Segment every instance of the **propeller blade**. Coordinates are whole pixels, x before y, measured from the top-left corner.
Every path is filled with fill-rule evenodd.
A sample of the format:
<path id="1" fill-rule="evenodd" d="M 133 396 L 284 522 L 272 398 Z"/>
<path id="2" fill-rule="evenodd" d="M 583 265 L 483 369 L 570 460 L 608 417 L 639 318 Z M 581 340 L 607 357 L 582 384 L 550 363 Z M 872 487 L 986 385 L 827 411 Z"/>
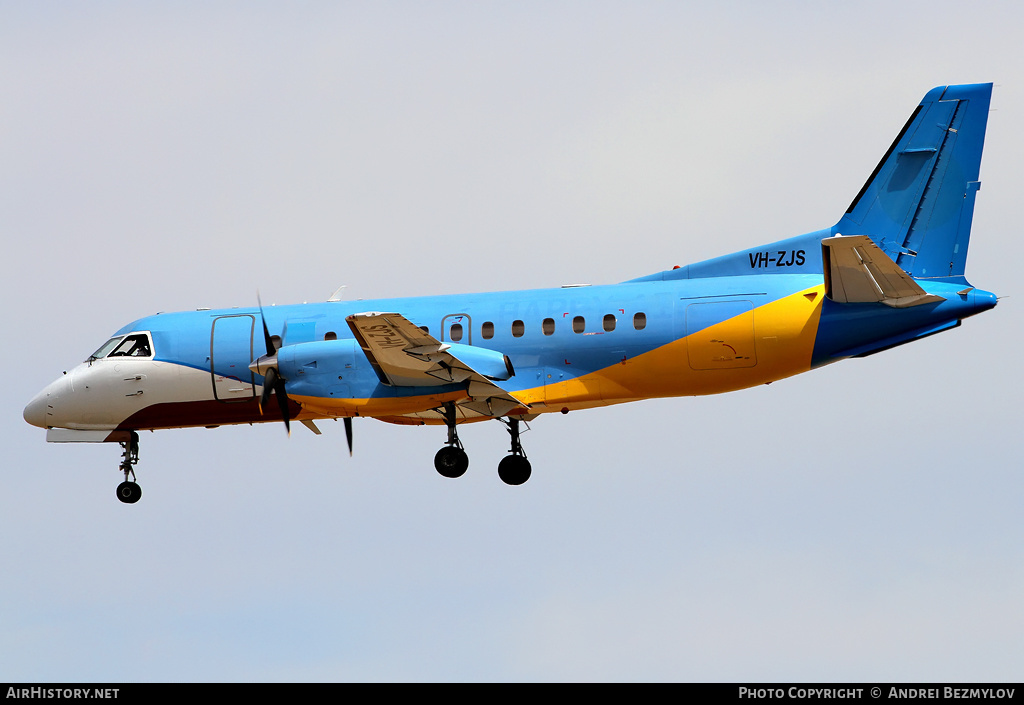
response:
<path id="1" fill-rule="evenodd" d="M 273 392 L 278 375 L 276 368 L 269 368 L 265 374 L 263 389 L 259 402 L 259 407 L 261 415 L 263 414 L 263 410 L 267 403 L 272 392 Z"/>
<path id="2" fill-rule="evenodd" d="M 267 326 L 259 294 L 257 294 L 258 302 L 265 341 L 267 354 L 269 356 L 275 355 L 278 349 L 275 347 Z"/>
<path id="3" fill-rule="evenodd" d="M 280 411 L 287 431 L 290 437 L 290 405 L 286 390 L 286 381 L 280 374 L 276 367 L 269 366 L 264 374 L 264 381 L 263 390 L 259 402 L 259 407 L 261 415 L 272 393 L 276 394 Z M 257 291 L 257 296 L 266 349 L 268 357 L 259 359 L 265 364 L 272 365 L 277 365 L 277 348 L 269 332 L 264 313 L 260 296 Z"/>
<path id="4" fill-rule="evenodd" d="M 289 401 L 286 390 L 286 380 L 280 376 L 276 368 L 271 367 L 265 372 L 263 390 L 259 400 L 259 405 L 260 413 L 264 414 L 264 408 L 267 404 L 272 393 L 276 394 L 280 411 L 288 433 L 290 436 L 290 408 Z"/>
<path id="5" fill-rule="evenodd" d="M 288 433 L 290 436 L 290 413 L 289 400 L 285 388 L 285 380 L 278 375 L 274 385 L 274 391 L 277 397 L 279 407 Z"/>
<path id="6" fill-rule="evenodd" d="M 347 443 L 350 456 L 352 458 L 353 450 L 353 436 L 352 417 L 344 417 L 343 419 Z"/>

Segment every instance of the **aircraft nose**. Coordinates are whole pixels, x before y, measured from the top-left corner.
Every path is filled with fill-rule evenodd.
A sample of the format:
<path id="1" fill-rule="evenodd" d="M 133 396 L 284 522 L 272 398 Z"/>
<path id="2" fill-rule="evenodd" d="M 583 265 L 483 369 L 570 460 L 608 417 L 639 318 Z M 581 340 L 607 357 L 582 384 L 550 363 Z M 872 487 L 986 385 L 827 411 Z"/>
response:
<path id="1" fill-rule="evenodd" d="M 70 375 L 66 373 L 37 394 L 24 409 L 23 416 L 29 424 L 42 428 L 54 427 L 56 409 L 62 398 L 67 396 L 73 389 Z"/>
<path id="2" fill-rule="evenodd" d="M 35 396 L 25 408 L 23 414 L 25 420 L 31 425 L 42 428 L 46 428 L 47 405 L 48 399 L 45 391 Z"/>

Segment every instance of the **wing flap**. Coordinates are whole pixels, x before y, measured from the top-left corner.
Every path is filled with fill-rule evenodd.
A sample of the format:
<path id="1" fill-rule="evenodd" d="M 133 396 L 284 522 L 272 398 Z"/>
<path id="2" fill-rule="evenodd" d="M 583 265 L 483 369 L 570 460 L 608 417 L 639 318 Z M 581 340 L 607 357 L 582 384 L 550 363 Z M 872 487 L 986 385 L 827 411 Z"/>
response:
<path id="1" fill-rule="evenodd" d="M 393 313 L 368 312 L 348 316 L 346 320 L 365 355 L 383 383 L 393 386 L 412 387 L 427 387 L 467 383 L 467 399 L 456 403 L 477 414 L 488 416 L 502 416 L 514 409 L 525 409 L 529 406 L 522 403 L 452 353 L 452 347 L 439 341 L 400 314 Z"/>

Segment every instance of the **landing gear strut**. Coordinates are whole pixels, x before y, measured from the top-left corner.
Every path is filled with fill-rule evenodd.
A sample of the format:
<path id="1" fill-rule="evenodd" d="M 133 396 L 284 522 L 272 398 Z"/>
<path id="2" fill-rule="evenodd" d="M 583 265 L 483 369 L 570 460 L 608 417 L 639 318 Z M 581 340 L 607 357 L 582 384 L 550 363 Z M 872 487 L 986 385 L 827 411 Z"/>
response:
<path id="1" fill-rule="evenodd" d="M 448 439 L 445 447 L 441 448 L 435 456 L 434 461 L 435 469 L 443 476 L 449 478 L 456 478 L 462 476 L 468 468 L 469 459 L 458 437 L 456 427 L 456 410 L 453 402 L 446 402 L 443 407 L 444 420 L 448 430 Z"/>
<path id="2" fill-rule="evenodd" d="M 508 485 L 520 485 L 526 482 L 531 476 L 531 465 L 527 458 L 520 442 L 519 419 L 510 417 L 507 421 L 500 419 L 506 426 L 511 438 L 511 445 L 510 454 L 499 463 L 498 472 L 500 479 Z"/>
<path id="3" fill-rule="evenodd" d="M 133 504 L 141 498 L 142 492 L 140 487 L 135 481 L 134 464 L 138 463 L 139 445 L 139 435 L 133 430 L 130 435 L 130 440 L 119 442 L 123 450 L 122 461 L 119 469 L 124 473 L 125 481 L 118 485 L 116 491 L 117 498 L 124 503 Z M 130 474 L 133 480 L 128 480 Z"/>
<path id="4" fill-rule="evenodd" d="M 462 476 L 468 468 L 469 459 L 458 437 L 456 425 L 456 410 L 454 402 L 446 402 L 440 411 L 448 430 L 447 444 L 439 450 L 435 456 L 434 462 L 437 472 L 446 478 L 456 478 Z M 520 442 L 520 418 L 509 417 L 507 420 L 502 418 L 497 419 L 505 425 L 511 438 L 510 454 L 499 463 L 498 472 L 500 479 L 508 485 L 521 485 L 530 478 L 532 469 Z"/>

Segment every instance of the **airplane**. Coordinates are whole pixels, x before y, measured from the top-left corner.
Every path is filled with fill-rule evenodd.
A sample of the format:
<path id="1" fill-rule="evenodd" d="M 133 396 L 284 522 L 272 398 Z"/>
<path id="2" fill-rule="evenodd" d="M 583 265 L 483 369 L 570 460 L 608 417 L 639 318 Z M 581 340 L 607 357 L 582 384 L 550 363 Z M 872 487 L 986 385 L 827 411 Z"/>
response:
<path id="1" fill-rule="evenodd" d="M 993 84 L 937 86 L 925 95 L 835 226 L 611 285 L 348 302 L 335 295 L 325 302 L 265 308 L 255 307 L 156 314 L 125 325 L 85 360 L 42 390 L 23 410 L 27 423 L 45 429 L 48 442 L 117 442 L 122 449 L 117 499 L 132 505 L 142 496 L 134 470 L 138 459 L 140 430 L 264 423 L 298 421 L 319 435 L 315 420 L 342 418 L 351 455 L 353 418 L 369 417 L 397 424 L 444 424 L 448 434 L 434 461 L 436 471 L 448 479 L 464 475 L 470 460 L 457 434 L 460 424 L 495 419 L 505 424 L 512 446 L 497 468 L 500 479 L 511 486 L 527 482 L 533 470 L 520 441 L 520 425 L 546 413 L 574 411 L 651 398 L 716 394 L 766 384 L 848 358 L 864 357 L 958 327 L 963 319 L 995 307 L 997 296 L 967 283 L 965 267 Z"/>

